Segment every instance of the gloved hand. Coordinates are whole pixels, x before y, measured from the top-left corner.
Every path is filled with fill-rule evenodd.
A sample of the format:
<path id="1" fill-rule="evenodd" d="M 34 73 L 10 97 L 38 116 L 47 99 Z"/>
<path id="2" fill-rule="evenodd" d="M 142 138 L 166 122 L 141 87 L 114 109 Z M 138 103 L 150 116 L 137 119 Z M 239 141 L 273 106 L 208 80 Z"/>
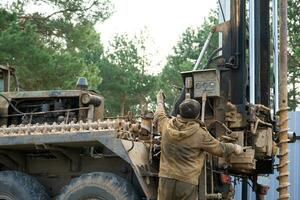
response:
<path id="1" fill-rule="evenodd" d="M 235 144 L 235 147 L 234 154 L 237 155 L 241 154 L 243 151 L 243 147 L 237 144 Z"/>
<path id="2" fill-rule="evenodd" d="M 156 99 L 157 97 L 157 103 L 164 103 L 165 96 L 162 90 L 160 90 L 157 94 Z"/>

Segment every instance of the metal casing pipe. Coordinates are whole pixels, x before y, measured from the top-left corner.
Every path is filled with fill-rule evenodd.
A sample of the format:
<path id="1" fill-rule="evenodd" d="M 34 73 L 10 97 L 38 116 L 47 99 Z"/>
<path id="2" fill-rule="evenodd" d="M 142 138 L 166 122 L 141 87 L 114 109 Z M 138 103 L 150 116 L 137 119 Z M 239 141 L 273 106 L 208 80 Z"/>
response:
<path id="1" fill-rule="evenodd" d="M 250 70 L 249 68 L 250 87 L 250 93 L 249 100 L 250 98 L 250 103 L 255 104 L 255 0 L 249 0 L 249 64 Z"/>

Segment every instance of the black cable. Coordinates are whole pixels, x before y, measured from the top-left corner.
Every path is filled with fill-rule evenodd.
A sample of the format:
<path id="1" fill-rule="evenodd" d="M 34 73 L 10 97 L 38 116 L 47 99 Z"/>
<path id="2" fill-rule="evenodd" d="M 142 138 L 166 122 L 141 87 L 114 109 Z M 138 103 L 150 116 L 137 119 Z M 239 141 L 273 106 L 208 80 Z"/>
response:
<path id="1" fill-rule="evenodd" d="M 253 191 L 255 191 L 254 189 L 254 185 L 253 187 L 249 181 L 247 181 L 247 183 Z"/>
<path id="2" fill-rule="evenodd" d="M 130 149 L 127 150 L 127 152 L 129 152 L 133 149 L 135 145 L 133 140 L 129 140 L 132 142 L 132 147 L 131 145 Z"/>
<path id="3" fill-rule="evenodd" d="M 217 55 L 219 56 L 216 56 L 208 61 L 206 65 L 206 67 L 213 63 L 215 61 L 219 59 L 224 58 L 222 55 Z"/>
<path id="4" fill-rule="evenodd" d="M 220 0 L 218 0 L 218 1 L 221 11 L 223 19 L 224 23 L 225 21 L 225 17 L 224 12 L 222 6 L 220 2 Z"/>
<path id="5" fill-rule="evenodd" d="M 210 57 L 209 55 L 208 60 L 205 66 L 206 69 L 213 61 L 218 59 L 223 58 L 223 57 L 224 56 L 220 55 L 215 56 L 218 52 L 223 50 L 223 48 L 221 47 L 216 49 L 210 54 Z"/>
<path id="6" fill-rule="evenodd" d="M 208 60 L 209 62 L 212 58 L 213 60 L 213 58 L 218 52 L 223 50 L 223 48 L 221 47 L 216 49 L 210 54 L 209 58 L 208 56 Z"/>
<path id="7" fill-rule="evenodd" d="M 0 93 L 0 96 L 4 98 L 8 103 L 17 113 L 22 114 L 26 114 L 22 112 L 15 107 L 7 97 Z"/>

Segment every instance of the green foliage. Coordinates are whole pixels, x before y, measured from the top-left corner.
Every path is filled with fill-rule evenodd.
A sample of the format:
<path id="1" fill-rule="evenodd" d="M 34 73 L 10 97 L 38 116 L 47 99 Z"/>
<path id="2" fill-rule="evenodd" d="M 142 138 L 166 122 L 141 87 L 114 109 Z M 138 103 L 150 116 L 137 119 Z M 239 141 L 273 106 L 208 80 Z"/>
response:
<path id="1" fill-rule="evenodd" d="M 149 93 L 154 87 L 155 82 L 153 76 L 147 74 L 145 69 L 150 63 L 145 54 L 145 38 L 141 36 L 132 40 L 125 35 L 121 36 L 116 36 L 106 56 L 103 46 L 100 41 L 100 35 L 95 31 L 94 27 L 95 23 L 107 19 L 111 13 L 111 3 L 107 0 L 35 0 L 24 0 L 22 1 L 16 0 L 11 2 L 6 7 L 0 3 L 4 7 L 0 9 L 0 64 L 16 66 L 21 88 L 25 90 L 58 89 L 73 89 L 78 76 L 84 76 L 88 78 L 90 88 L 99 89 L 105 97 L 108 115 L 112 116 L 118 114 L 124 115 L 128 110 L 146 110 L 149 100 Z M 43 8 L 48 7 L 51 12 L 46 14 L 37 12 L 31 13 L 26 13 L 26 6 L 34 4 Z"/>
<path id="2" fill-rule="evenodd" d="M 180 72 L 192 70 L 195 63 L 203 46 L 212 27 L 217 24 L 217 12 L 211 12 L 209 16 L 205 21 L 203 25 L 197 28 L 188 28 L 182 35 L 180 40 L 174 48 L 174 54 L 169 56 L 166 64 L 163 70 L 159 75 L 158 88 L 163 89 L 166 95 L 166 101 L 168 106 L 172 105 L 174 101 L 174 97 L 178 96 L 179 90 L 175 88 L 181 88 L 183 84 Z M 201 64 L 205 65 L 207 61 L 207 56 L 211 54 L 212 51 L 218 47 L 218 35 L 214 34 L 213 38 L 212 38 L 206 54 Z"/>
<path id="3" fill-rule="evenodd" d="M 188 28 L 182 35 L 179 41 L 173 49 L 173 53 L 168 56 L 166 65 L 158 76 L 149 75 L 145 68 L 151 64 L 146 55 L 145 44 L 146 39 L 144 35 L 132 39 L 125 35 L 117 35 L 112 42 L 108 51 L 104 50 L 99 33 L 95 32 L 94 25 L 105 20 L 113 13 L 111 4 L 109 0 L 11 0 L 5 4 L 0 2 L 0 64 L 16 66 L 19 80 L 22 89 L 27 90 L 56 89 L 73 89 L 78 76 L 83 76 L 87 77 L 91 88 L 100 90 L 106 100 L 105 105 L 109 116 L 113 116 L 118 114 L 123 115 L 128 111 L 140 112 L 147 109 L 149 104 L 155 101 L 155 94 L 159 89 L 163 89 L 167 97 L 166 102 L 169 107 L 173 104 L 174 100 L 183 84 L 180 72 L 192 70 L 212 26 L 218 23 L 216 12 L 211 12 L 209 16 L 199 28 Z M 300 81 L 300 34 L 300 6 L 297 0 L 290 0 L 289 4 L 288 17 L 289 39 L 288 57 L 289 73 L 288 77 L 290 85 L 289 90 L 289 107 L 294 111 L 300 102 L 300 93 L 298 89 Z M 209 55 L 218 47 L 218 34 L 214 34 L 201 65 L 206 67 Z M 35 12 L 31 14 L 25 6 L 32 5 L 49 7 L 49 13 Z"/>
<path id="4" fill-rule="evenodd" d="M 138 111 L 137 108 L 146 109 L 148 103 L 147 99 L 149 92 L 153 87 L 154 81 L 153 82 L 154 77 L 145 73 L 145 67 L 149 64 L 146 57 L 141 54 L 143 42 L 136 39 L 134 40 L 125 35 L 120 35 L 115 37 L 108 52 L 108 60 L 106 65 L 101 68 L 101 72 L 103 77 L 103 81 L 99 88 L 106 98 L 106 108 L 109 115 L 113 115 L 117 114 L 124 115 L 128 111 Z"/>
<path id="5" fill-rule="evenodd" d="M 288 1 L 288 31 L 289 35 L 288 42 L 288 74 L 289 92 L 288 94 L 289 100 L 288 102 L 290 110 L 295 110 L 299 104 L 300 102 L 300 92 L 298 88 L 300 83 L 300 45 L 299 47 L 300 41 L 300 34 L 299 36 L 300 28 L 300 6 L 299 1 L 295 0 L 292 0 Z"/>
<path id="6" fill-rule="evenodd" d="M 0 7 L 0 64 L 16 66 L 22 89 L 27 90 L 54 89 L 70 89 L 74 88 L 77 77 L 84 76 L 88 78 L 91 88 L 97 88 L 101 81 L 100 71 L 99 68 L 104 64 L 103 49 L 99 34 L 95 31 L 94 26 L 96 22 L 105 20 L 111 13 L 111 5 L 109 1 L 105 0 L 96 0 L 92 1 L 78 0 L 52 0 L 18 1 L 10 1 L 10 6 L 5 9 Z M 49 7 L 52 12 L 47 14 L 37 12 L 33 13 L 27 13 L 25 7 L 30 4 L 41 4 L 45 7 Z"/>

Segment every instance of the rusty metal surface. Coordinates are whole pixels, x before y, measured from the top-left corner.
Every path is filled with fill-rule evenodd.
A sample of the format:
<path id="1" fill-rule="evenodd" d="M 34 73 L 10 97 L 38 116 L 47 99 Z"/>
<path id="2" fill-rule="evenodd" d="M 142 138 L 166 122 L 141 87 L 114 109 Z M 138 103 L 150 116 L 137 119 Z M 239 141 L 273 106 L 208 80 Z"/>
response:
<path id="1" fill-rule="evenodd" d="M 36 91 L 14 92 L 5 92 L 1 93 L 0 102 L 0 111 L 2 115 L 0 117 L 0 124 L 3 125 L 40 123 L 59 122 L 63 121 L 58 117 L 64 118 L 65 123 L 69 123 L 71 121 L 77 122 L 81 120 L 86 121 L 89 113 L 90 120 L 103 120 L 104 108 L 104 98 L 93 91 L 69 90 L 64 91 L 62 90 L 54 90 L 52 91 Z M 85 95 L 90 96 L 97 100 L 97 102 L 93 101 L 84 103 L 81 97 Z M 94 109 L 90 110 L 90 105 L 94 105 Z"/>
<path id="2" fill-rule="evenodd" d="M 231 70 L 232 76 L 234 80 L 234 84 L 232 84 L 231 89 L 231 102 L 234 104 L 245 104 L 246 98 L 248 95 L 246 91 L 247 83 L 247 72 L 248 70 L 246 64 L 246 20 L 246 0 L 231 0 L 231 9 L 230 13 L 231 17 L 230 20 L 231 26 L 231 30 L 228 36 L 228 40 L 223 42 L 224 46 L 223 54 L 226 59 L 226 63 L 234 70 Z"/>
<path id="3" fill-rule="evenodd" d="M 55 123 L 55 122 L 51 124 L 43 123 L 45 124 L 31 124 L 25 125 L 21 124 L 16 126 L 15 125 L 5 126 L 5 125 L 0 128 L 0 138 L 9 136 L 14 135 L 18 136 L 25 135 L 37 135 L 62 134 L 87 131 L 95 131 L 105 129 L 113 129 L 117 127 L 119 123 L 113 120 L 103 121 L 98 120 L 100 121 L 90 122 L 84 122 L 80 121 L 79 123 L 72 123 L 74 122 L 64 124 L 64 122 L 60 123 Z"/>
<path id="4" fill-rule="evenodd" d="M 234 154 L 230 156 L 230 163 L 232 166 L 233 170 L 237 170 L 237 171 L 251 174 L 256 167 L 255 162 L 254 155 L 255 157 L 255 150 L 254 150 L 250 148 L 245 150 L 242 154 L 238 155 L 234 155 Z"/>
<path id="5" fill-rule="evenodd" d="M 260 6 L 259 12 L 257 16 L 259 17 L 259 24 L 260 30 L 264 30 L 255 34 L 260 34 L 258 48 L 259 46 L 260 52 L 260 79 L 259 77 L 260 85 L 260 101 L 256 101 L 256 103 L 260 103 L 268 107 L 270 106 L 270 52 L 270 9 L 269 0 L 261 0 L 256 2 L 256 4 Z"/>
<path id="6" fill-rule="evenodd" d="M 149 170 L 154 167 L 150 165 L 150 145 L 148 140 L 142 141 L 129 141 L 134 139 L 139 140 L 133 135 L 137 132 L 139 133 L 144 129 L 138 124 L 129 122 L 123 119 L 108 119 L 104 121 L 99 120 L 92 122 L 89 121 L 85 122 L 81 121 L 77 123 L 63 123 L 41 124 L 13 125 L 0 127 L 0 148 L 9 151 L 20 151 L 34 149 L 48 149 L 55 148 L 52 150 L 66 148 L 78 148 L 86 146 L 96 146 L 100 144 L 108 149 L 131 166 L 138 181 L 138 182 L 147 198 L 148 199 L 156 199 L 157 190 L 157 172 Z M 124 133 L 130 133 L 123 141 L 119 134 L 124 135 Z M 77 162 L 73 165 L 76 167 Z"/>
<path id="7" fill-rule="evenodd" d="M 0 147 L 2 148 L 6 148 L 12 146 L 12 147 L 20 145 L 36 145 L 45 144 L 64 143 L 87 142 L 91 142 L 100 140 L 104 138 L 115 138 L 115 131 L 113 130 L 98 130 L 96 131 L 84 131 L 69 133 L 60 133 L 46 134 L 24 135 L 9 135 L 2 137 L 0 137 Z"/>
<path id="8" fill-rule="evenodd" d="M 102 144 L 128 163 L 132 164 L 125 149 L 124 149 L 122 145 L 121 140 L 115 137 L 115 130 L 99 130 L 95 131 L 88 131 L 68 133 L 59 134 L 59 133 L 52 134 L 34 135 L 20 135 L 0 137 L 0 149 L 20 149 L 34 146 L 34 147 L 51 145 L 70 146 L 76 146 L 76 144 L 83 146 L 89 144 L 93 144 L 98 143 Z"/>
<path id="9" fill-rule="evenodd" d="M 279 135 L 279 164 L 278 168 L 279 172 L 278 181 L 279 179 L 279 185 L 277 189 L 279 193 L 279 199 L 284 200 L 289 199 L 290 195 L 288 189 L 289 183 L 288 178 L 289 174 L 288 165 L 289 162 L 288 157 L 288 112 L 287 108 L 288 104 L 287 86 L 287 0 L 281 0 L 280 3 L 280 29 L 279 27 L 280 33 L 280 67 L 279 90 L 280 91 L 279 98 L 279 117 L 280 119 L 279 124 L 280 128 Z"/>
<path id="10" fill-rule="evenodd" d="M 34 98 L 53 97 L 70 97 L 79 96 L 84 92 L 80 90 L 50 90 L 48 91 L 30 91 L 12 92 L 4 92 L 0 94 L 2 94 L 8 98 Z"/>
<path id="11" fill-rule="evenodd" d="M 289 158 L 292 162 L 289 163 L 289 172 L 290 170 L 289 182 L 292 184 L 289 188 L 290 195 L 291 195 L 290 199 L 294 199 L 296 200 L 300 199 L 300 181 L 299 183 L 300 177 L 300 167 L 299 169 L 300 158 L 299 154 L 300 150 L 300 123 L 299 125 L 300 117 L 300 111 L 295 111 L 297 112 L 289 112 L 289 116 L 288 114 L 289 120 L 289 127 L 290 131 L 292 131 L 296 132 L 298 138 L 295 143 L 289 144 L 288 148 L 289 150 L 289 155 L 288 153 Z M 265 198 L 265 199 L 270 200 L 274 200 L 278 199 L 279 195 L 279 193 L 275 191 L 278 186 L 278 181 L 277 177 L 278 175 L 278 171 L 274 171 L 274 174 L 264 178 L 263 183 L 270 186 L 269 192 Z M 235 200 L 241 200 L 241 195 L 242 191 L 240 182 L 236 185 L 236 189 Z M 251 200 L 255 200 L 255 194 L 252 190 L 250 186 L 248 186 L 248 199 Z M 276 165 L 279 161 L 279 159 L 275 158 Z"/>
<path id="12" fill-rule="evenodd" d="M 150 145 L 147 146 L 147 145 L 141 142 L 135 142 L 126 140 L 122 140 L 122 145 L 123 143 L 124 148 L 128 153 L 128 155 L 132 163 L 132 166 L 139 181 L 147 197 L 147 199 L 155 199 L 156 197 L 157 192 L 156 188 L 157 188 L 153 179 L 154 178 L 148 175 L 155 175 L 150 171 L 151 167 L 151 166 L 149 162 L 149 149 Z"/>

